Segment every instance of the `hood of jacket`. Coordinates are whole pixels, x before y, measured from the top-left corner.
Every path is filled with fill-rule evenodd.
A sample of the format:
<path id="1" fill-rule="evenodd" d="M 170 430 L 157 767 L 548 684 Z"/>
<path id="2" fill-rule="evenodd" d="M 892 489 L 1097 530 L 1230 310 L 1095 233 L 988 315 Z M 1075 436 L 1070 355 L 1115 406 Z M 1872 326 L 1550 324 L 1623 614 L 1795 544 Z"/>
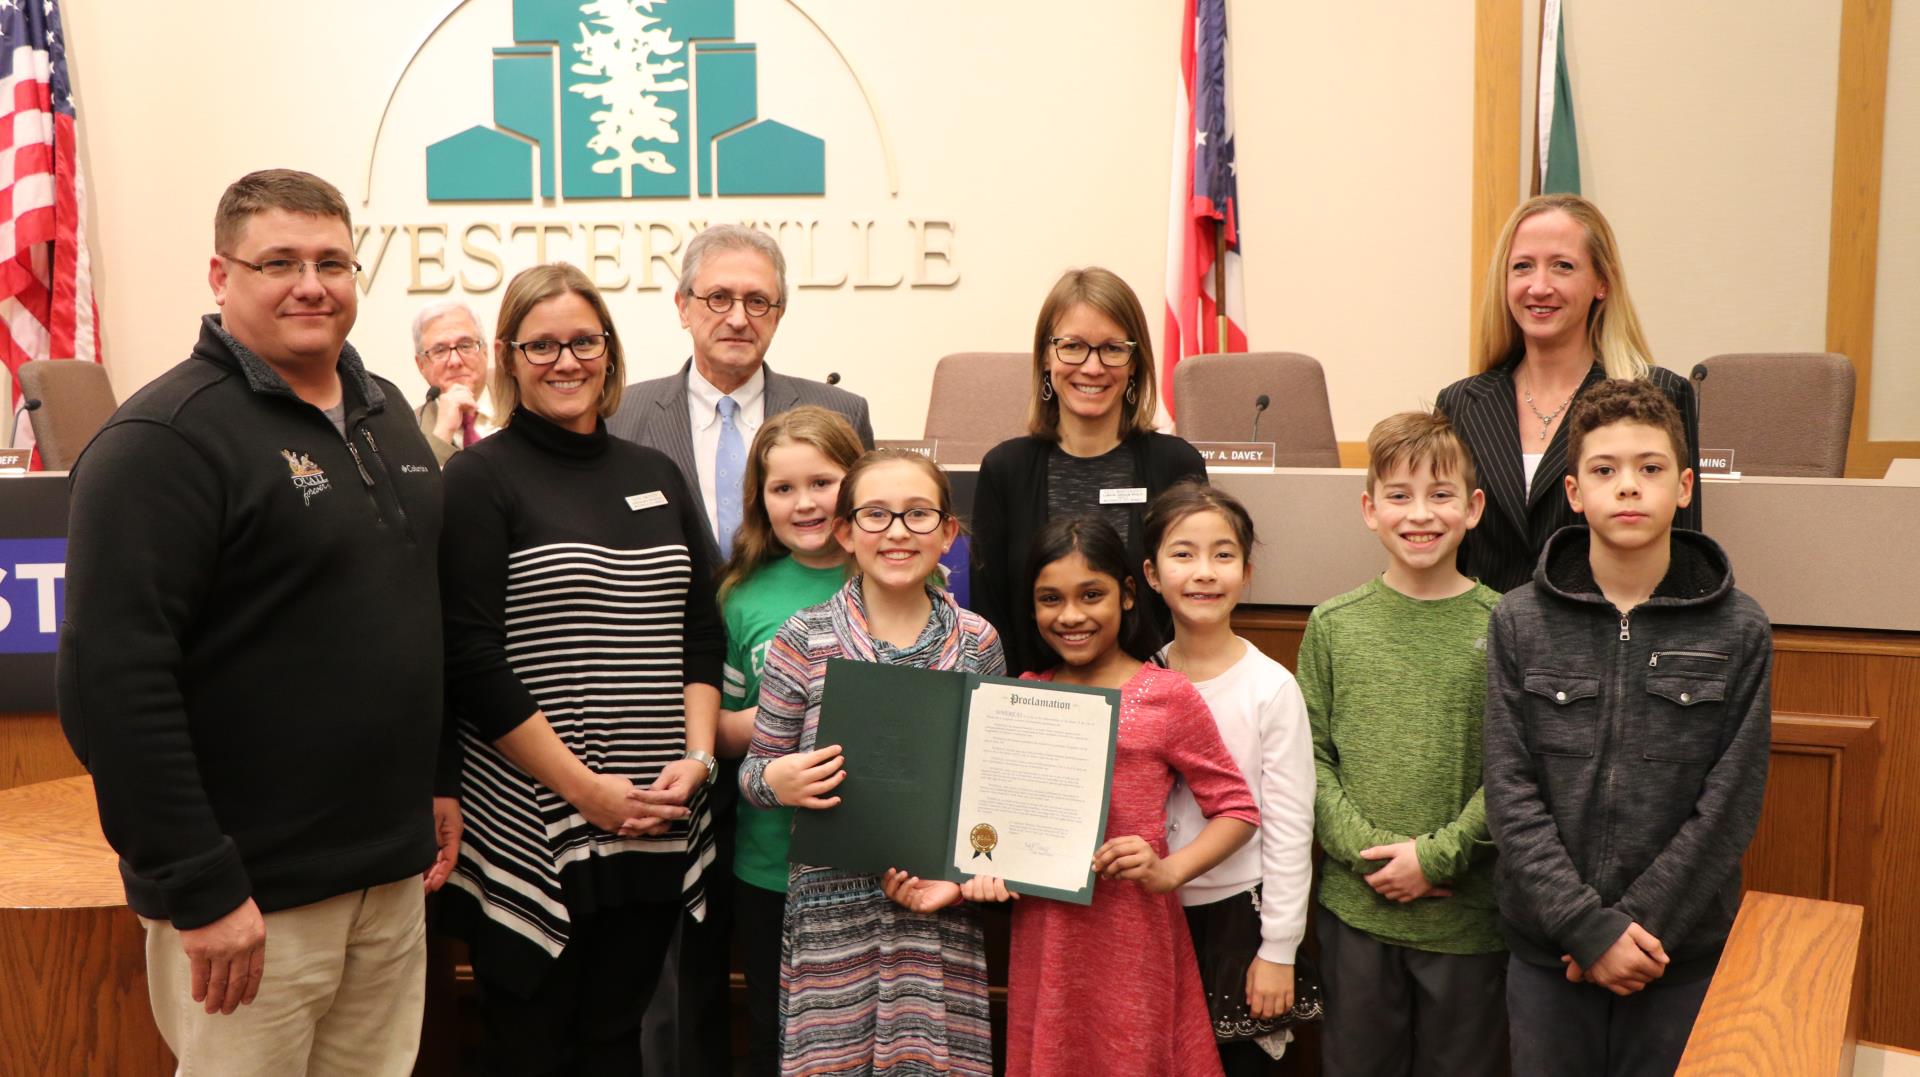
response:
<path id="1" fill-rule="evenodd" d="M 1667 572 L 1645 605 L 1675 607 L 1707 604 L 1725 597 L 1735 588 L 1729 557 L 1715 541 L 1699 532 L 1676 528 L 1671 531 L 1671 561 Z M 1570 525 L 1555 532 L 1545 545 L 1533 576 L 1537 588 L 1566 600 L 1611 606 L 1594 578 L 1590 561 L 1591 529 L 1584 525 Z"/>

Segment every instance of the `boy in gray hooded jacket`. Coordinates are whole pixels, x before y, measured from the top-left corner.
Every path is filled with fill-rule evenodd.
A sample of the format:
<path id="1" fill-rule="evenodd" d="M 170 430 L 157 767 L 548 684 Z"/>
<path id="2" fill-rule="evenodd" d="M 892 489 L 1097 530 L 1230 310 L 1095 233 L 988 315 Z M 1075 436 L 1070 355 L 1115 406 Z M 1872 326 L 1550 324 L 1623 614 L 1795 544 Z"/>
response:
<path id="1" fill-rule="evenodd" d="M 1514 1073 L 1580 1075 L 1671 1073 L 1677 1065 L 1738 907 L 1740 863 L 1762 809 L 1770 736 L 1771 625 L 1758 604 L 1735 588 L 1725 552 L 1705 535 L 1671 528 L 1675 511 L 1690 502 L 1693 479 L 1678 415 L 1662 393 L 1644 381 L 1608 381 L 1582 395 L 1569 418 L 1567 497 L 1587 525 L 1566 527 L 1549 539 L 1531 585 L 1509 593 L 1490 622 L 1484 780 L 1489 825 L 1499 850 L 1497 889 L 1503 929 L 1511 950 L 1507 984 Z"/>

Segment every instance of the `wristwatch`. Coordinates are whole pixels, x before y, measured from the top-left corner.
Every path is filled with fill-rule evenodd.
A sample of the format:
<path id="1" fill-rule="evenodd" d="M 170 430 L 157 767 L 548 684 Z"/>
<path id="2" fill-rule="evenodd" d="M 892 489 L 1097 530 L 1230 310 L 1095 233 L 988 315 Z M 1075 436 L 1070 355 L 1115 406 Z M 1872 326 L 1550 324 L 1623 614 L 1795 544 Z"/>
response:
<path id="1" fill-rule="evenodd" d="M 707 769 L 705 784 L 709 786 L 714 784 L 718 770 L 717 759 L 710 753 L 696 749 L 688 749 L 683 758 L 694 760 L 703 764 Z"/>

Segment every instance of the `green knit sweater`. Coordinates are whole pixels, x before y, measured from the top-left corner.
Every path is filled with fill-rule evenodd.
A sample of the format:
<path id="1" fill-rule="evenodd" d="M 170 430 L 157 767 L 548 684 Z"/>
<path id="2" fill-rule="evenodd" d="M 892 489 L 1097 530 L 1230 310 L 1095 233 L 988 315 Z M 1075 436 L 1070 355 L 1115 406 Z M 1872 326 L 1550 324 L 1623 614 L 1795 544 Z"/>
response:
<path id="1" fill-rule="evenodd" d="M 1481 778 L 1487 624 L 1500 595 L 1482 585 L 1454 598 L 1424 602 L 1402 595 L 1378 578 L 1313 610 L 1300 648 L 1297 675 L 1310 716 L 1316 765 L 1315 833 L 1326 854 L 1319 901 L 1345 923 L 1383 942 L 1431 952 L 1473 955 L 1503 950 L 1493 886 L 1494 849 L 1487 826 Z M 1362 849 L 1414 839 L 1423 875 L 1454 890 L 1451 898 L 1426 898 L 1404 905 L 1377 895 L 1362 877 L 1386 862 L 1361 859 Z"/>

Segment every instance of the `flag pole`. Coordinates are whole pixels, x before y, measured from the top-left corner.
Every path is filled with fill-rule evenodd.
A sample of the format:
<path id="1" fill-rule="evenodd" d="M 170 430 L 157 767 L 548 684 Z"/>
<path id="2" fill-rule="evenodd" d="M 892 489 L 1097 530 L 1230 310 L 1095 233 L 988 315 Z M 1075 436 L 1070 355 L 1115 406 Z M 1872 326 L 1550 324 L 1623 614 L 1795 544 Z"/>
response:
<path id="1" fill-rule="evenodd" d="M 1217 320 L 1217 340 L 1216 353 L 1225 353 L 1228 347 L 1229 329 L 1229 320 L 1226 308 L 1226 246 L 1224 221 L 1215 221 L 1214 226 L 1215 254 L 1213 267 Z"/>

